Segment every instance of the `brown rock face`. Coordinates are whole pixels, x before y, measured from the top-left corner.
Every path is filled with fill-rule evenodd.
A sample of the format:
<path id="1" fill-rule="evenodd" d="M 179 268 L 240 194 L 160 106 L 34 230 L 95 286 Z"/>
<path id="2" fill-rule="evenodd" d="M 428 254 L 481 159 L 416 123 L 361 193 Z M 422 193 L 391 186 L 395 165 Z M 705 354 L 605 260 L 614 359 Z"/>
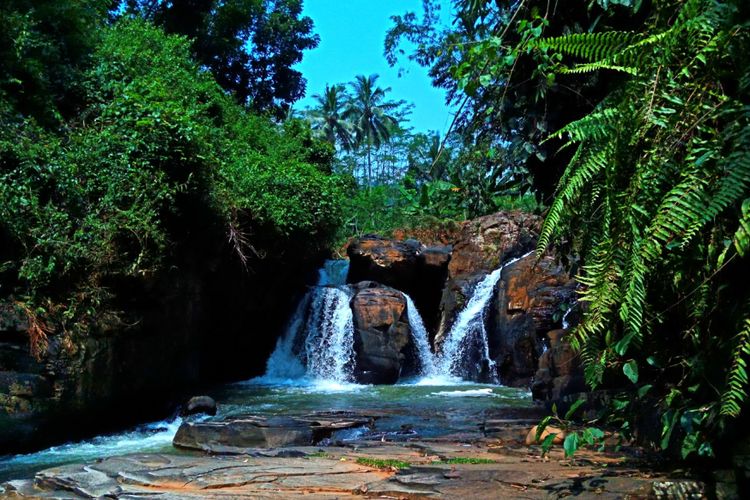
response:
<path id="1" fill-rule="evenodd" d="M 519 256 L 531 250 L 536 244 L 537 236 L 541 226 L 541 218 L 535 215 L 518 211 L 500 212 L 475 219 L 465 223 L 453 248 L 453 254 L 449 267 L 449 274 L 452 279 L 459 279 L 468 275 L 492 271 L 511 258 Z"/>
<path id="2" fill-rule="evenodd" d="M 572 302 L 575 296 L 575 283 L 561 266 L 555 262 L 554 258 L 547 256 L 538 261 L 534 255 L 530 255 L 504 268 L 497 288 L 496 295 L 490 317 L 490 352 L 497 365 L 498 375 L 503 384 L 517 386 L 529 386 L 537 367 L 537 362 L 543 351 L 543 335 L 559 323 L 560 305 Z"/>
<path id="3" fill-rule="evenodd" d="M 411 344 L 410 330 L 406 310 L 406 301 L 402 293 L 397 290 L 371 282 L 361 282 L 353 286 L 355 293 L 351 301 L 355 327 L 354 344 L 356 361 L 354 376 L 358 382 L 370 384 L 391 384 L 397 381 L 407 358 L 407 351 Z"/>
<path id="4" fill-rule="evenodd" d="M 492 214 L 464 223 L 454 244 L 452 255 L 448 268 L 448 280 L 442 292 L 440 303 L 440 320 L 435 341 L 438 346 L 449 330 L 456 316 L 468 299 L 473 288 L 484 275 L 498 268 L 503 263 L 527 253 L 535 247 L 541 222 L 541 218 L 532 214 L 517 211 Z"/>
<path id="5" fill-rule="evenodd" d="M 582 368 L 578 356 L 565 338 L 566 330 L 552 330 L 547 335 L 550 347 L 540 358 L 532 389 L 533 399 L 551 401 L 558 401 L 566 396 L 586 391 L 586 386 Z"/>
<path id="6" fill-rule="evenodd" d="M 407 293 L 414 301 L 422 316 L 428 330 L 435 332 L 438 322 L 438 312 L 441 294 L 447 275 L 449 263 L 451 259 L 451 248 L 447 246 L 426 247 L 416 240 L 399 241 L 372 236 L 366 236 L 351 243 L 347 249 L 350 265 L 347 283 L 357 283 L 363 281 L 374 281 Z"/>

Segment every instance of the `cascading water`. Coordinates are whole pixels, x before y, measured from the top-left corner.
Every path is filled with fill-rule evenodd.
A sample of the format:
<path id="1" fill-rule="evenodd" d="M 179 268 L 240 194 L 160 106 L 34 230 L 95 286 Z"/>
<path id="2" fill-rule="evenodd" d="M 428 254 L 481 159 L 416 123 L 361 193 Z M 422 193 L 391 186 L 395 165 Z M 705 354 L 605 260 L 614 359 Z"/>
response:
<path id="1" fill-rule="evenodd" d="M 308 292 L 298 306 L 284 335 L 280 338 L 274 351 L 268 360 L 266 373 L 263 378 L 270 380 L 296 379 L 306 376 L 313 379 L 321 379 L 341 383 L 350 381 L 354 358 L 353 345 L 353 336 L 354 332 L 353 315 L 349 304 L 351 293 L 345 282 L 348 269 L 348 261 L 338 261 L 328 260 L 320 271 L 317 285 Z"/>
<path id="2" fill-rule="evenodd" d="M 407 314 L 412 337 L 414 343 L 416 348 L 420 364 L 420 371 L 422 376 L 428 377 L 435 375 L 435 363 L 434 356 L 430 348 L 428 333 L 427 332 L 422 319 L 413 301 L 410 296 L 404 293 L 404 297 L 407 303 Z"/>
<path id="3" fill-rule="evenodd" d="M 307 363 L 307 374 L 313 377 L 342 383 L 350 381 L 354 355 L 353 348 L 354 333 L 353 314 L 349 304 L 351 296 L 348 288 L 334 288 L 326 287 L 315 291 L 315 297 L 312 303 L 312 311 L 311 320 L 308 324 L 305 342 L 305 352 Z"/>
<path id="4" fill-rule="evenodd" d="M 497 375 L 496 364 L 490 357 L 489 342 L 486 326 L 486 312 L 504 268 L 531 254 L 530 252 L 521 257 L 510 260 L 481 280 L 474 289 L 470 299 L 464 308 L 459 314 L 445 338 L 439 355 L 436 360 L 436 374 L 449 377 L 453 376 L 465 378 L 473 373 L 481 373 L 487 370 L 489 377 L 493 382 L 497 382 Z"/>

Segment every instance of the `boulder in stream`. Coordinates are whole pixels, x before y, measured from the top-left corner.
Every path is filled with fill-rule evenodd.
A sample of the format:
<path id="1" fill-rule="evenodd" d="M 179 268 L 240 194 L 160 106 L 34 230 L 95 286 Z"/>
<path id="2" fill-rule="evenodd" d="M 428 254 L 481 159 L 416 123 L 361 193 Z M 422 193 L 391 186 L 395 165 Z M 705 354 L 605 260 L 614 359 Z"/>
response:
<path id="1" fill-rule="evenodd" d="M 216 415 L 217 411 L 217 404 L 215 400 L 208 396 L 195 396 L 190 399 L 181 411 L 181 416 L 186 416 L 199 414 Z"/>
<path id="2" fill-rule="evenodd" d="M 412 348 L 406 300 L 400 291 L 368 280 L 351 286 L 354 292 L 351 304 L 354 320 L 354 337 L 355 363 L 354 376 L 357 382 L 368 384 L 392 384 L 397 382 L 408 359 L 407 354 L 408 349 Z"/>

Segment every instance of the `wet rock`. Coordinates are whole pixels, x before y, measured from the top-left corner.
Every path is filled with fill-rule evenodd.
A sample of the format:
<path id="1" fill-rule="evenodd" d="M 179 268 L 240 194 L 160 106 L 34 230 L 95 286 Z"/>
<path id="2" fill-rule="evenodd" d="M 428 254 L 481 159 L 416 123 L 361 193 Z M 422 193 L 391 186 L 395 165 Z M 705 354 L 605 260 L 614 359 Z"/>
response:
<path id="1" fill-rule="evenodd" d="M 181 412 L 181 416 L 186 416 L 199 414 L 216 415 L 217 411 L 217 404 L 215 400 L 208 396 L 195 396 L 189 400 Z"/>
<path id="2" fill-rule="evenodd" d="M 499 267 L 503 262 L 522 255 L 535 247 L 539 230 L 541 226 L 541 217 L 529 213 L 518 211 L 509 211 L 492 214 L 469 221 L 462 228 L 459 236 L 453 247 L 453 252 L 449 267 L 450 278 L 456 279 L 479 273 L 487 273 Z"/>
<path id="3" fill-rule="evenodd" d="M 402 293 L 397 290 L 371 282 L 362 282 L 352 286 L 354 293 L 351 302 L 354 319 L 355 378 L 359 383 L 374 384 L 389 384 L 396 383 L 407 359 L 407 349 L 412 348 L 406 301 Z"/>
<path id="4" fill-rule="evenodd" d="M 543 351 L 545 333 L 560 324 L 561 307 L 572 302 L 575 297 L 575 281 L 571 279 L 565 269 L 550 256 L 546 256 L 539 260 L 532 254 L 505 267 L 498 283 L 489 318 L 488 331 L 491 357 L 495 360 L 500 381 L 505 385 L 521 387 L 529 387 L 537 368 L 537 363 Z"/>
<path id="5" fill-rule="evenodd" d="M 467 301 L 476 283 L 484 276 L 512 258 L 519 257 L 532 250 L 536 244 L 538 232 L 541 225 L 541 218 L 535 215 L 518 211 L 509 211 L 488 215 L 464 223 L 452 247 L 452 256 L 449 264 L 447 281 L 441 295 L 439 310 L 440 319 L 435 341 L 436 345 L 440 345 L 453 323 L 457 314 Z"/>
<path id="6" fill-rule="evenodd" d="M 262 448 L 267 449 L 294 446 L 303 446 L 315 444 L 331 437 L 334 432 L 345 429 L 372 425 L 374 417 L 348 413 L 323 413 L 297 417 L 286 417 L 280 416 L 268 418 L 251 415 L 242 416 L 220 421 L 198 422 L 186 422 L 181 425 L 173 440 L 174 446 L 186 449 L 198 450 L 218 454 L 238 454 L 247 453 L 251 450 Z"/>
<path id="7" fill-rule="evenodd" d="M 252 417 L 247 417 L 220 422 L 186 422 L 181 425 L 173 440 L 174 447 L 197 450 L 220 454 L 231 453 L 240 453 L 243 449 L 265 448 L 313 444 L 313 432 L 309 424 L 294 419 L 281 417 L 268 419 Z"/>
<path id="8" fill-rule="evenodd" d="M 452 255 L 450 246 L 441 246 L 427 247 L 415 240 L 400 241 L 373 236 L 366 236 L 351 243 L 347 248 L 350 264 L 347 283 L 357 283 L 363 281 L 374 281 L 401 291 L 411 296 L 420 312 L 428 329 L 434 331 L 437 326 L 439 305 L 442 289 L 446 280 L 449 263 Z"/>

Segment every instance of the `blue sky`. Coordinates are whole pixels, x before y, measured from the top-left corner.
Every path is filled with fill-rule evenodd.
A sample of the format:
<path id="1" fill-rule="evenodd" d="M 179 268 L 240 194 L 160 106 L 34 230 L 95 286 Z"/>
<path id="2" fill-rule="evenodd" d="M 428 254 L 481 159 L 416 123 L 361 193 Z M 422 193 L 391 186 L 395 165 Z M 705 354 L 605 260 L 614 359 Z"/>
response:
<path id="1" fill-rule="evenodd" d="M 403 99 L 415 105 L 409 124 L 417 131 L 439 130 L 442 134 L 449 126 L 451 115 L 445 104 L 445 93 L 441 90 L 433 88 L 426 69 L 404 59 L 399 65 L 407 70 L 404 75 L 398 76 L 398 66 L 390 68 L 383 55 L 385 33 L 391 25 L 390 16 L 411 10 L 421 14 L 421 0 L 304 0 L 304 13 L 315 21 L 315 31 L 320 37 L 320 45 L 315 49 L 305 52 L 303 61 L 295 67 L 307 78 L 307 96 L 295 105 L 295 109 L 302 109 L 313 104 L 311 95 L 323 92 L 326 84 L 345 83 L 353 80 L 356 74 L 380 74 L 380 87 L 392 87 L 390 97 L 395 100 Z M 443 16 L 448 21 L 448 0 L 443 8 Z"/>

